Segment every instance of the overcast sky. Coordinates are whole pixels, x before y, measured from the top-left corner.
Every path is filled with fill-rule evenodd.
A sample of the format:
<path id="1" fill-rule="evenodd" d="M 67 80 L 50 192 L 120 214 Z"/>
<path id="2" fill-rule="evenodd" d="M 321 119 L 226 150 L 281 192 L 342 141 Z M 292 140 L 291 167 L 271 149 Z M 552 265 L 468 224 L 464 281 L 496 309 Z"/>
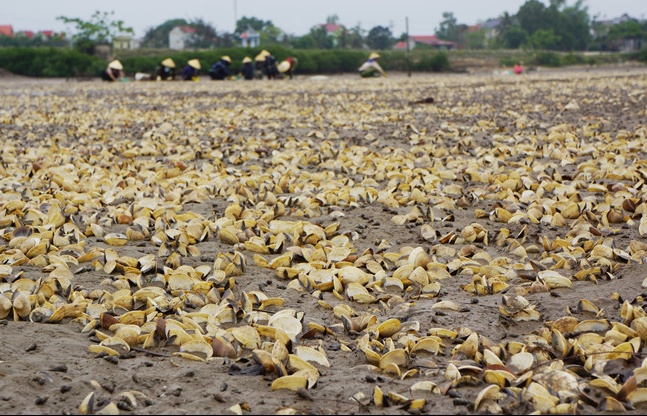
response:
<path id="1" fill-rule="evenodd" d="M 340 23 L 350 28 L 358 25 L 367 31 L 376 26 L 390 27 L 395 37 L 406 31 L 406 19 L 408 18 L 410 35 L 433 35 L 440 23 L 444 12 L 452 12 L 459 23 L 470 25 L 499 16 L 505 12 L 514 15 L 526 0 L 343 0 L 158 0 L 151 1 L 129 0 L 0 0 L 0 25 L 12 24 L 14 31 L 33 30 L 73 31 L 74 27 L 55 19 L 59 16 L 89 20 L 95 11 L 114 12 L 114 20 L 124 20 L 125 25 L 134 29 L 136 37 L 143 37 L 147 30 L 155 27 L 170 19 L 183 18 L 189 21 L 198 18 L 213 26 L 219 32 L 233 32 L 236 20 L 245 17 L 255 17 L 262 20 L 268 20 L 288 34 L 295 35 L 307 34 L 312 26 L 325 22 L 327 17 L 337 15 Z M 583 5 L 587 7 L 591 17 L 596 17 L 600 20 L 614 18 L 626 13 L 635 18 L 643 19 L 647 17 L 647 0 L 583 0 Z M 576 0 L 567 0 L 568 5 L 574 5 Z M 543 4 L 549 4 L 549 0 L 543 0 Z"/>

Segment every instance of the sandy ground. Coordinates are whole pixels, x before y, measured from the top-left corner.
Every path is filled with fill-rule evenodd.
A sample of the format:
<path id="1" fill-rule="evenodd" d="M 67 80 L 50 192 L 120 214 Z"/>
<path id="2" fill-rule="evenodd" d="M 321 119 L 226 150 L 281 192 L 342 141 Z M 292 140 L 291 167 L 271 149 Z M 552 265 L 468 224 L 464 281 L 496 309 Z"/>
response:
<path id="1" fill-rule="evenodd" d="M 561 355 L 545 330 L 560 317 L 573 316 L 580 321 L 597 317 L 581 307 L 583 299 L 593 303 L 607 323 L 622 322 L 623 301 L 642 311 L 647 264 L 635 244 L 647 242 L 639 227 L 646 211 L 620 211 L 624 198 L 645 208 L 647 68 L 625 68 L 534 72 L 519 77 L 482 74 L 392 76 L 387 79 L 360 80 L 353 77 L 298 77 L 291 81 L 136 83 L 79 82 L 2 77 L 0 120 L 3 141 L 0 172 L 0 291 L 10 300 L 20 280 L 60 282 L 58 306 L 84 297 L 119 318 L 129 310 L 147 310 L 146 322 L 192 319 L 209 300 L 204 296 L 188 297 L 189 290 L 171 290 L 169 275 L 181 265 L 211 273 L 220 260 L 239 252 L 247 263 L 225 279 L 208 281 L 230 305 L 235 321 L 216 321 L 217 330 L 196 318 L 200 331 L 186 323 L 187 331 L 211 341 L 219 334 L 231 340 L 232 328 L 249 327 L 282 310 L 292 310 L 302 326 L 288 346 L 293 354 L 304 345 L 323 352 L 328 361 L 314 364 L 319 374 L 316 384 L 297 390 L 271 388 L 278 375 L 260 368 L 249 347 L 236 338 L 237 356 L 194 360 L 183 357 L 173 339 L 158 339 L 153 347 L 137 342 L 116 357 L 91 349 L 116 328 L 102 327 L 98 309 L 72 310 L 60 322 L 48 323 L 34 315 L 14 319 L 13 310 L 0 323 L 0 412 L 4 414 L 120 413 L 125 414 L 487 414 L 487 409 L 473 406 L 484 387 L 482 351 L 502 349 L 503 362 L 522 344 L 535 355 L 533 380 L 542 381 L 542 369 L 558 365 L 570 374 L 572 393 L 558 399 L 570 413 L 604 414 L 603 396 L 619 397 L 607 391 L 592 400 L 586 393 L 589 383 L 605 373 L 621 387 L 645 358 L 644 338 L 630 357 L 592 368 L 576 353 Z M 335 273 L 354 264 L 373 284 L 364 282 L 373 301 L 361 302 L 346 291 L 304 286 L 259 263 L 251 247 L 223 240 L 223 221 L 237 201 L 253 221 L 251 231 L 263 235 L 260 214 L 269 208 L 274 220 L 301 222 L 332 230 L 324 238 L 291 237 L 279 251 L 260 255 L 270 261 L 288 252 L 304 283 L 306 249 L 342 243 L 344 256 L 309 261 Z M 43 254 L 28 256 L 14 238 L 18 228 L 44 239 L 72 230 L 49 226 L 51 197 L 59 201 L 66 221 L 84 231 L 82 246 L 71 248 L 48 240 Z M 408 353 L 407 362 L 384 368 L 373 364 L 362 347 L 369 339 L 379 358 L 391 348 L 408 350 L 418 340 L 438 333 L 438 328 L 454 332 L 456 337 L 443 337 L 440 351 Z M 439 285 L 426 291 L 405 278 L 407 289 L 385 285 L 414 250 L 425 255 L 426 279 Z M 105 236 L 134 228 L 133 218 L 144 200 L 158 204 L 157 218 L 148 223 L 147 237 L 113 247 Z M 537 410 L 531 396 L 515 395 L 530 383 L 516 378 L 498 397 L 501 413 L 522 414 Z M 177 230 L 188 212 L 200 219 L 204 232 L 188 254 L 179 242 L 182 228 L 162 245 L 155 231 Z M 162 286 L 178 301 L 172 309 L 125 296 L 120 304 L 111 295 L 121 289 L 131 293 L 148 286 Z M 501 315 L 503 295 L 524 295 L 541 318 L 525 321 Z M 374 327 L 346 327 L 341 304 L 352 311 L 347 317 L 372 317 L 375 323 L 397 318 L 402 328 L 389 336 L 377 336 Z M 108 267 L 111 250 L 123 259 L 153 255 L 156 269 L 128 276 L 125 268 Z M 473 294 L 468 287 L 483 278 L 504 282 L 507 288 L 497 293 Z M 561 212 L 569 200 L 579 203 L 580 215 L 560 223 L 550 208 L 556 202 Z M 572 287 L 540 286 L 539 272 L 550 270 L 566 278 Z M 575 250 L 574 236 L 584 233 L 603 250 Z M 480 356 L 456 350 L 476 332 Z M 540 200 L 545 212 L 543 221 L 528 219 L 533 200 Z M 645 405 L 620 398 L 628 413 L 643 414 Z M 422 380 L 434 383 L 436 391 L 411 391 Z M 462 368 L 463 379 L 456 383 L 447 373 L 454 365 Z M 280 306 L 259 307 L 264 297 L 284 299 Z M 500 221 L 501 208 L 521 216 L 508 223 Z M 278 341 L 263 337 L 256 347 L 270 350 Z M 70 273 L 51 277 L 62 258 Z M 619 223 L 605 219 L 612 208 L 622 213 Z M 375 400 L 376 386 L 387 396 L 382 407 Z M 32 290 L 32 309 L 45 299 Z M 413 398 L 424 398 L 420 409 L 412 407 Z M 440 301 L 452 302 L 454 307 L 437 307 Z M 546 194 L 528 196 L 540 186 Z M 144 334 L 152 329 L 140 322 Z"/>

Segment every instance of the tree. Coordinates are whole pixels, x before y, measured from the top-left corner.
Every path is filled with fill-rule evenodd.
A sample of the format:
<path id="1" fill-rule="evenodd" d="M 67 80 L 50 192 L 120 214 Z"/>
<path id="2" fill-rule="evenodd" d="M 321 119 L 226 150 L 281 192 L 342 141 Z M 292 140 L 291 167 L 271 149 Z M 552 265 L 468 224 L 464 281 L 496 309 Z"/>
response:
<path id="1" fill-rule="evenodd" d="M 458 24 L 457 21 L 452 12 L 444 12 L 442 16 L 443 16 L 443 20 L 440 25 L 439 29 L 436 32 L 436 36 L 440 39 L 460 43 L 462 40 L 463 35 L 467 27 L 465 24 Z"/>
<path id="2" fill-rule="evenodd" d="M 560 36 L 554 33 L 553 29 L 541 29 L 536 31 L 530 36 L 528 40 L 528 44 L 534 49 L 539 50 L 551 50 L 558 49 L 559 44 L 561 40 Z"/>
<path id="3" fill-rule="evenodd" d="M 376 26 L 370 29 L 366 38 L 366 43 L 371 49 L 378 50 L 383 50 L 391 48 L 393 44 L 393 36 L 390 28 L 382 26 Z"/>
<path id="4" fill-rule="evenodd" d="M 334 43 L 332 36 L 329 36 L 324 26 L 316 25 L 311 28 L 309 34 L 297 38 L 293 40 L 293 45 L 295 48 L 308 49 L 333 49 Z"/>
<path id="5" fill-rule="evenodd" d="M 503 35 L 503 43 L 506 48 L 514 49 L 518 49 L 527 42 L 528 38 L 527 32 L 517 25 L 513 25 L 506 30 Z"/>
<path id="6" fill-rule="evenodd" d="M 338 24 L 339 22 L 339 18 L 337 14 L 333 14 L 333 15 L 327 17 L 326 22 L 326 24 Z"/>
<path id="7" fill-rule="evenodd" d="M 470 49 L 485 49 L 487 45 L 486 44 L 487 41 L 486 36 L 486 32 L 483 28 L 472 32 L 465 33 L 464 38 L 465 42 L 465 46 Z"/>
<path id="8" fill-rule="evenodd" d="M 95 12 L 88 21 L 74 17 L 58 16 L 56 19 L 68 24 L 75 24 L 76 32 L 72 35 L 71 39 L 76 48 L 89 53 L 97 43 L 111 43 L 114 37 L 120 34 L 134 34 L 134 30 L 130 27 L 125 26 L 123 20 L 113 20 L 114 11 L 108 12 L 95 11 Z"/>
<path id="9" fill-rule="evenodd" d="M 239 36 L 243 33 L 250 28 L 259 32 L 261 32 L 269 27 L 274 27 L 273 23 L 269 20 L 264 21 L 255 17 L 243 17 L 236 22 L 236 26 L 234 34 Z"/>
<path id="10" fill-rule="evenodd" d="M 192 37 L 187 41 L 187 47 L 192 48 L 213 48 L 220 45 L 220 39 L 214 27 L 204 21 L 203 19 L 198 18 L 189 22 L 188 25 L 196 30 Z"/>
<path id="11" fill-rule="evenodd" d="M 339 37 L 339 47 L 343 49 L 362 49 L 364 45 L 364 41 L 365 31 L 358 25 L 350 29 L 343 29 Z"/>
<path id="12" fill-rule="evenodd" d="M 551 17 L 549 11 L 541 1 L 537 0 L 527 0 L 519 9 L 516 15 L 516 19 L 521 29 L 522 29 L 530 36 L 540 29 L 549 29 L 551 26 Z"/>
<path id="13" fill-rule="evenodd" d="M 568 51 L 577 50 L 584 50 L 588 49 L 592 39 L 590 31 L 590 19 L 587 8 L 582 5 L 582 0 L 577 0 L 573 6 L 565 6 L 557 11 L 558 16 L 554 23 L 553 28 L 556 36 L 560 36 L 559 49 Z"/>
<path id="14" fill-rule="evenodd" d="M 636 39 L 644 37 L 647 35 L 647 24 L 641 24 L 637 21 L 633 20 L 622 22 L 612 26 L 609 30 L 608 36 L 611 40 L 615 40 Z"/>
<path id="15" fill-rule="evenodd" d="M 528 0 L 518 10 L 515 19 L 521 29 L 527 33 L 530 46 L 558 50 L 570 51 L 575 50 L 586 50 L 591 42 L 590 27 L 590 19 L 587 8 L 583 6 L 583 0 L 576 0 L 572 6 L 567 6 L 566 0 L 551 0 L 547 7 L 540 0 Z M 541 31 L 536 37 L 534 34 Z"/>
<path id="16" fill-rule="evenodd" d="M 505 36 L 506 32 L 511 28 L 516 25 L 516 20 L 515 16 L 511 15 L 507 12 L 504 12 L 499 18 L 499 23 L 496 29 L 496 33 L 497 39 L 501 45 L 506 45 Z"/>

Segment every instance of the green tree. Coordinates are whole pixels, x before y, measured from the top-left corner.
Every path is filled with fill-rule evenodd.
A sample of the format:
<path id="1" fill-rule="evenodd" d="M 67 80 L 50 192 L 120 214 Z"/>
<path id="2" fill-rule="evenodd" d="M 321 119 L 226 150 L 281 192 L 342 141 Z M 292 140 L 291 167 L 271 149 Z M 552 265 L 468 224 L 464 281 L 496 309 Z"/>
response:
<path id="1" fill-rule="evenodd" d="M 273 23 L 269 20 L 265 20 L 259 19 L 255 17 L 243 17 L 236 22 L 236 27 L 234 33 L 235 35 L 239 36 L 243 33 L 250 28 L 258 32 L 262 32 L 264 30 L 269 27 L 274 27 Z"/>
<path id="2" fill-rule="evenodd" d="M 554 33 L 553 29 L 541 29 L 536 31 L 529 37 L 528 42 L 529 46 L 534 49 L 539 50 L 557 50 L 562 38 Z"/>
<path id="3" fill-rule="evenodd" d="M 334 43 L 332 36 L 329 36 L 324 26 L 316 25 L 311 28 L 308 34 L 297 38 L 292 41 L 295 48 L 310 49 L 333 49 Z"/>
<path id="4" fill-rule="evenodd" d="M 366 43 L 368 47 L 374 50 L 384 50 L 389 49 L 393 46 L 394 42 L 392 31 L 388 27 L 380 26 L 376 26 L 370 29 L 366 37 Z"/>
<path id="5" fill-rule="evenodd" d="M 504 33 L 503 36 L 503 43 L 506 48 L 514 49 L 518 49 L 527 42 L 528 38 L 528 33 L 520 27 L 516 25 L 509 27 Z"/>
<path id="6" fill-rule="evenodd" d="M 567 6 L 566 0 L 551 0 L 548 7 L 538 0 L 527 0 L 519 9 L 515 17 L 516 22 L 528 35 L 528 42 L 533 41 L 531 47 L 535 47 L 539 44 L 554 50 L 586 50 L 591 41 L 590 30 L 590 19 L 587 8 L 583 6 L 583 0 L 576 0 L 572 6 Z M 535 37 L 537 31 L 543 31 Z"/>
<path id="7" fill-rule="evenodd" d="M 592 40 L 590 32 L 590 18 L 587 8 L 583 6 L 582 0 L 577 0 L 573 6 L 565 6 L 560 10 L 558 10 L 558 16 L 553 27 L 556 35 L 560 37 L 560 45 L 559 49 L 568 51 L 579 50 L 587 50 Z"/>
<path id="8" fill-rule="evenodd" d="M 114 11 L 108 12 L 96 11 L 89 20 L 85 20 L 75 17 L 58 16 L 56 19 L 61 21 L 66 24 L 71 24 L 75 26 L 75 31 L 72 35 L 71 39 L 76 48 L 89 53 L 97 43 L 110 43 L 115 36 L 122 34 L 134 34 L 134 30 L 130 27 L 127 27 L 122 20 L 113 20 Z"/>
<path id="9" fill-rule="evenodd" d="M 486 40 L 487 42 L 486 36 L 486 32 L 483 28 L 472 32 L 465 33 L 464 38 L 464 42 L 466 47 L 470 49 L 484 49 L 487 47 Z"/>
<path id="10" fill-rule="evenodd" d="M 283 31 L 275 26 L 269 25 L 259 32 L 260 36 L 260 40 L 262 45 L 267 45 L 280 44 L 285 37 Z"/>
<path id="11" fill-rule="evenodd" d="M 530 36 L 538 30 L 543 29 L 547 29 L 551 27 L 550 14 L 544 4 L 538 0 L 528 0 L 521 6 L 516 14 L 516 20 L 520 28 L 522 29 Z"/>
<path id="12" fill-rule="evenodd" d="M 504 12 L 499 18 L 499 23 L 496 29 L 497 31 L 497 37 L 503 44 L 505 34 L 509 29 L 516 25 L 517 25 L 515 16 L 511 15 L 507 12 Z"/>
<path id="13" fill-rule="evenodd" d="M 610 40 L 640 39 L 647 36 L 647 23 L 642 24 L 637 21 L 633 20 L 629 20 L 612 26 L 609 30 L 608 36 Z"/>
<path id="14" fill-rule="evenodd" d="M 339 18 L 337 14 L 333 14 L 333 15 L 327 17 L 326 22 L 326 24 L 338 24 L 339 22 Z"/>
<path id="15" fill-rule="evenodd" d="M 457 20 L 452 12 L 442 12 L 443 20 L 441 21 L 439 29 L 435 33 L 438 38 L 443 40 L 455 42 L 459 43 L 462 42 L 463 35 L 466 29 L 467 29 L 467 25 L 463 24 L 458 24 Z"/>
<path id="16" fill-rule="evenodd" d="M 339 47 L 343 49 L 363 49 L 364 43 L 365 31 L 358 25 L 350 29 L 343 29 L 339 37 Z"/>
<path id="17" fill-rule="evenodd" d="M 196 30 L 192 37 L 188 40 L 187 45 L 189 48 L 204 49 L 212 48 L 220 46 L 220 39 L 214 27 L 207 23 L 200 17 L 189 22 L 188 26 L 192 27 Z"/>

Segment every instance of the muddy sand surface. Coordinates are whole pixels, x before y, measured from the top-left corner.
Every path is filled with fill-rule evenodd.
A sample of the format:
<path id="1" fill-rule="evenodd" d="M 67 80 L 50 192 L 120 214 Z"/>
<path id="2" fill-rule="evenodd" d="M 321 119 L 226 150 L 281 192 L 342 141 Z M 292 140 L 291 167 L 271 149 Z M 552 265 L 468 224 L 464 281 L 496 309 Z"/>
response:
<path id="1" fill-rule="evenodd" d="M 595 414 L 646 411 L 638 385 L 627 383 L 642 370 L 647 330 L 643 281 L 647 278 L 647 195 L 647 68 L 634 67 L 615 70 L 534 71 L 522 76 L 488 74 L 420 75 L 365 80 L 352 77 L 297 77 L 292 81 L 212 82 L 83 82 L 2 77 L 0 116 L 0 307 L 0 413 L 8 414 L 457 414 L 559 412 Z"/>

